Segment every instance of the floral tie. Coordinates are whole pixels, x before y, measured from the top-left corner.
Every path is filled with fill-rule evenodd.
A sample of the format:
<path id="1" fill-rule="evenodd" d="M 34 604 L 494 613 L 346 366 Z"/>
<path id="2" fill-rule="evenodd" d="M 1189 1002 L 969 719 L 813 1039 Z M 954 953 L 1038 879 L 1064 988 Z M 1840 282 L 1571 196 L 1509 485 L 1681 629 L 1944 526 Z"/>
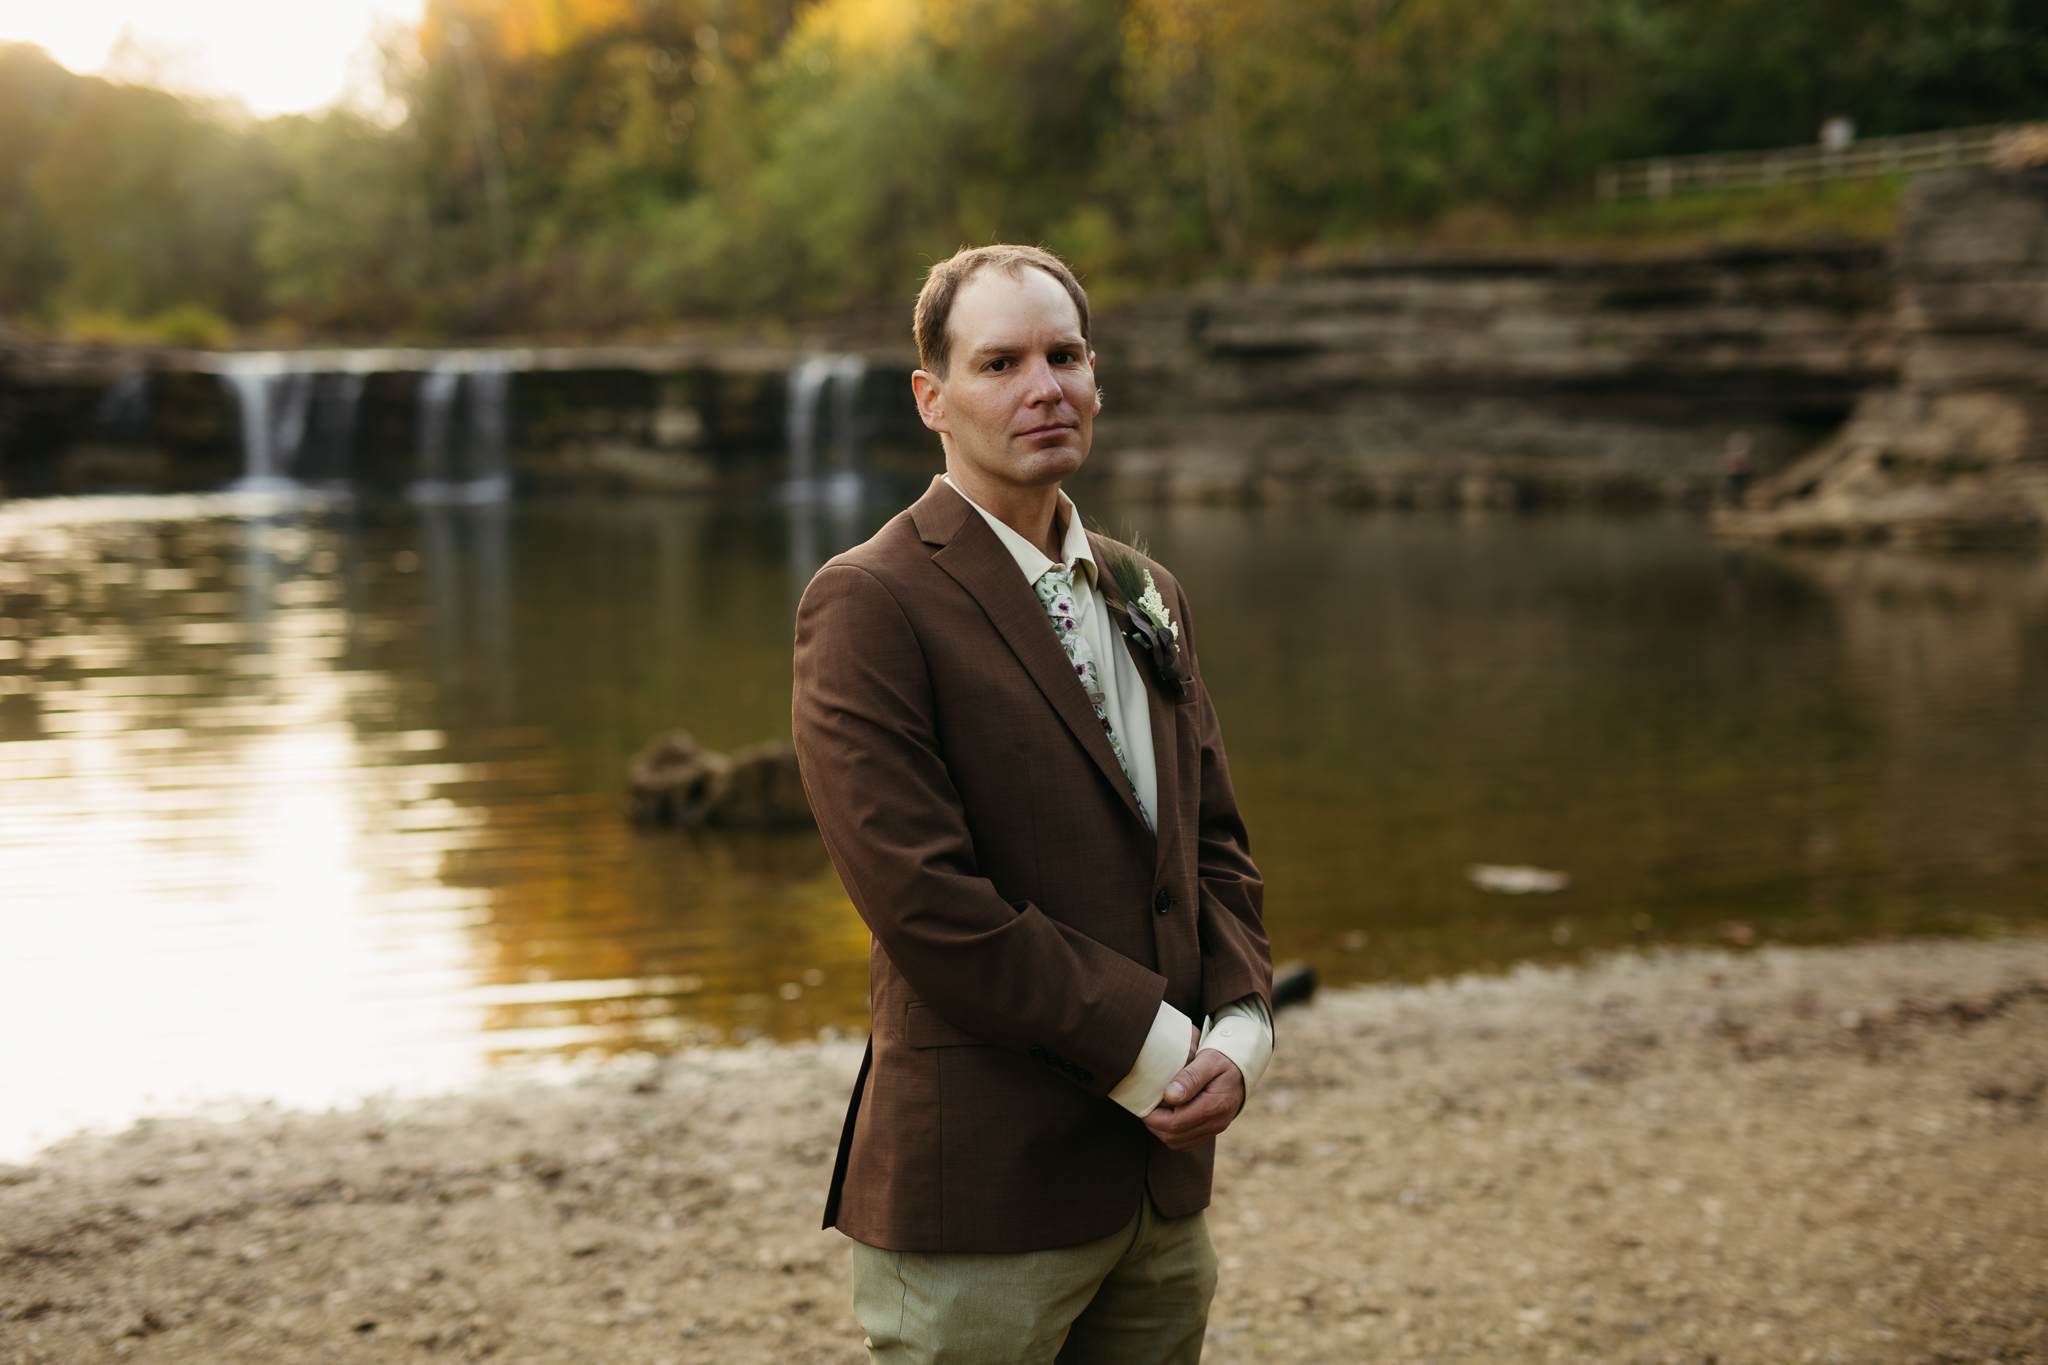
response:
<path id="1" fill-rule="evenodd" d="M 1048 569 L 1032 586 L 1045 609 L 1055 633 L 1101 724 L 1142 815 L 1150 826 L 1151 817 L 1139 796 L 1123 746 L 1109 718 L 1097 660 L 1078 623 L 1073 567 Z"/>

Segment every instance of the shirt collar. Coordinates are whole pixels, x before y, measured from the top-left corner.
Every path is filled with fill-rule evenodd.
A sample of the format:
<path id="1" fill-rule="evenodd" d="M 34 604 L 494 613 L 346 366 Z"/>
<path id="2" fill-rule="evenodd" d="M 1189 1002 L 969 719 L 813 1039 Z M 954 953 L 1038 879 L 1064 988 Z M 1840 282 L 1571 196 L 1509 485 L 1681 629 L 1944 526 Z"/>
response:
<path id="1" fill-rule="evenodd" d="M 1066 529 L 1062 547 L 1065 565 L 1051 560 L 1038 548 L 958 489 L 948 476 L 943 476 L 947 484 L 982 517 L 1010 553 L 1029 582 L 1034 584 L 1049 570 L 1072 566 L 1077 580 L 1094 587 L 1100 575 L 1076 507 L 1063 491 L 1058 496 L 1065 517 Z"/>

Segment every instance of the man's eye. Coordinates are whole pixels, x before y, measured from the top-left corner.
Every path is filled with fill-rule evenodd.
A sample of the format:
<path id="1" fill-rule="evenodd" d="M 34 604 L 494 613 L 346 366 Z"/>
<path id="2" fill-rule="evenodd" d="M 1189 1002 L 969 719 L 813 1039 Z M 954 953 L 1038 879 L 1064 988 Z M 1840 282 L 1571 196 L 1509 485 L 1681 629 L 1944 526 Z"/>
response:
<path id="1" fill-rule="evenodd" d="M 1013 366 L 1015 362 L 1008 358 L 998 358 L 988 365 L 989 370 L 998 372 Z"/>
<path id="2" fill-rule="evenodd" d="M 1061 350 L 1053 352 L 1049 358 L 1052 364 L 1062 365 L 1073 363 L 1076 355 L 1070 351 Z"/>

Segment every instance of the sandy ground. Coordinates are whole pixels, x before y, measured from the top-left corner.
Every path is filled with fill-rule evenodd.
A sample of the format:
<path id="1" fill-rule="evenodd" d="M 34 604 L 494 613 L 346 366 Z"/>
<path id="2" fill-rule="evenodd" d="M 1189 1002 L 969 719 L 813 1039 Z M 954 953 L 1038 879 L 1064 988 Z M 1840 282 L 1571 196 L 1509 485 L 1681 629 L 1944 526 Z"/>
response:
<path id="1" fill-rule="evenodd" d="M 1224 1266 L 1207 1361 L 2048 1362 L 2048 938 L 1610 959 L 1588 968 L 1339 993 L 1282 1016 L 1280 1053 L 1249 1112 L 1224 1139 L 1212 1225 Z M 572 1085 L 533 1085 L 321 1115 L 264 1111 L 232 1123 L 164 1121 L 52 1148 L 32 1167 L 0 1168 L 0 1361 L 365 1362 L 437 1357 L 543 1362 L 857 1362 L 863 1357 L 845 1294 L 845 1242 L 815 1224 L 857 1046 L 843 1043 L 705 1053 L 622 1066 Z"/>

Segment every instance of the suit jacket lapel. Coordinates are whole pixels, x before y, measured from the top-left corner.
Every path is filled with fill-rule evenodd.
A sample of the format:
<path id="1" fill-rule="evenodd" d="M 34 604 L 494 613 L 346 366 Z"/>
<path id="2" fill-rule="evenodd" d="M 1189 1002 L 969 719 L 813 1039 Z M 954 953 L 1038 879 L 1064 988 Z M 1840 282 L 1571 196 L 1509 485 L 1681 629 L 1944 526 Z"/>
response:
<path id="1" fill-rule="evenodd" d="M 1120 628 L 1115 632 L 1136 665 L 1138 676 L 1145 691 L 1157 780 L 1156 810 L 1158 854 L 1162 867 L 1170 855 L 1180 832 L 1179 722 L 1181 707 L 1167 700 L 1153 673 L 1150 652 L 1141 652 L 1138 645 Z M 1122 605 L 1120 592 L 1105 570 L 1101 580 L 1105 598 Z M 1091 532 L 1088 537 L 1099 567 L 1105 563 L 1105 548 L 1102 538 Z"/>
<path id="2" fill-rule="evenodd" d="M 973 596 L 1030 676 L 1127 805 L 1141 832 L 1145 822 L 1104 729 L 1052 630 L 1041 602 L 1018 568 L 1017 563 L 972 507 L 951 487 L 936 479 L 932 489 L 912 508 L 912 517 L 924 541 L 940 546 L 932 560 Z"/>
<path id="3" fill-rule="evenodd" d="M 1182 832 L 1180 795 L 1182 790 L 1179 769 L 1179 725 L 1181 708 L 1166 701 L 1160 689 L 1148 679 L 1145 688 L 1157 778 L 1156 810 L 1158 857 L 1161 867 L 1166 865 Z M 1149 664 L 1149 656 L 1138 660 L 1142 679 Z M 1126 637 L 1126 645 L 1134 649 Z"/>

